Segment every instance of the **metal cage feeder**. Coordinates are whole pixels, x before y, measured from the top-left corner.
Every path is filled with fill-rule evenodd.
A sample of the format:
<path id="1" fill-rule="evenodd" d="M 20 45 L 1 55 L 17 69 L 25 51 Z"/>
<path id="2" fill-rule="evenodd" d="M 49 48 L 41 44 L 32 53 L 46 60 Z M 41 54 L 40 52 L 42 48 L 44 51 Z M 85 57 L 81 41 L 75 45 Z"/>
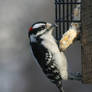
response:
<path id="1" fill-rule="evenodd" d="M 55 36 L 58 43 L 59 43 L 60 40 L 62 36 L 69 28 L 72 22 L 73 23 L 79 23 L 81 24 L 80 33 L 81 33 L 78 40 L 80 40 L 81 44 L 81 54 L 82 70 L 82 77 L 83 75 L 82 80 L 83 80 L 82 82 L 87 84 L 90 83 L 92 84 L 92 25 L 91 27 L 92 23 L 91 17 L 92 15 L 92 7 L 91 0 L 55 0 L 55 21 L 58 26 L 56 29 L 56 31 Z M 79 20 L 73 19 L 73 12 L 74 8 L 78 5 L 80 5 L 80 9 L 81 7 L 80 12 L 81 10 L 80 14 L 80 18 Z"/>
<path id="2" fill-rule="evenodd" d="M 55 36 L 57 41 L 59 41 L 64 33 L 68 30 L 70 25 L 72 22 L 77 23 L 81 23 L 81 18 L 78 20 L 73 20 L 73 10 L 76 6 L 77 5 L 81 5 L 81 1 L 80 3 L 79 0 L 55 0 L 55 21 L 58 26 L 58 28 L 56 28 L 56 34 L 55 32 L 56 35 Z"/>

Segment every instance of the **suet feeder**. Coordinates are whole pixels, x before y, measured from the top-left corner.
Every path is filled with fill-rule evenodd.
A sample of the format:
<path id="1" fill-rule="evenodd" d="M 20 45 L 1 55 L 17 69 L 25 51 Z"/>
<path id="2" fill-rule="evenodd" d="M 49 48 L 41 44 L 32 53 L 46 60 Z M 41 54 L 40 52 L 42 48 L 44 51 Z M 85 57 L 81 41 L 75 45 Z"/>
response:
<path id="1" fill-rule="evenodd" d="M 69 28 L 72 22 L 73 23 L 77 23 L 81 25 L 80 28 L 80 34 L 81 34 L 77 40 L 79 40 L 81 43 L 81 55 L 82 59 L 81 57 L 82 67 L 82 74 L 83 78 L 82 79 L 83 83 L 92 83 L 92 7 L 91 0 L 81 0 L 83 1 L 79 0 L 55 0 L 55 21 L 58 26 L 56 29 L 56 34 L 55 32 L 57 41 L 59 43 L 60 40 L 62 36 Z M 75 7 L 78 7 L 76 6 L 80 6 L 80 14 L 79 18 L 75 19 L 77 18 L 73 18 L 74 14 L 78 14 L 73 12 L 76 12 L 74 11 Z"/>

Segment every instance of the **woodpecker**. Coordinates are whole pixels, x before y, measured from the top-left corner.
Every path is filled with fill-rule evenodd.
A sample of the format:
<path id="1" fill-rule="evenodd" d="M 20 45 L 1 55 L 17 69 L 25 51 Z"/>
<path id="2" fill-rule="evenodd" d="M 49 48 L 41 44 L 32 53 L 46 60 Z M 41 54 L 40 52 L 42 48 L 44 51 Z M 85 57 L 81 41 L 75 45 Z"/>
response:
<path id="1" fill-rule="evenodd" d="M 33 55 L 35 59 L 39 64 L 42 69 L 42 70 L 44 73 L 52 82 L 53 83 L 57 86 L 60 92 L 64 92 L 62 84 L 62 80 L 67 80 L 68 78 L 67 60 L 65 54 L 64 56 L 64 52 L 60 51 L 56 41 L 53 35 L 52 34 L 53 31 L 56 26 L 57 25 L 46 22 L 37 22 L 33 24 L 30 28 L 28 32 L 28 36 L 30 41 L 30 44 Z"/>

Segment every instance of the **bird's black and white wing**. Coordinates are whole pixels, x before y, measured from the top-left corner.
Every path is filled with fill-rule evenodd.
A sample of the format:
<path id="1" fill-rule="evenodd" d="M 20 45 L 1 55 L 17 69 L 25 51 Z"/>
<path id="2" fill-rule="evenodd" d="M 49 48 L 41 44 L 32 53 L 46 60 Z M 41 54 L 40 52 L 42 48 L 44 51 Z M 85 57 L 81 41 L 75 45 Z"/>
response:
<path id="1" fill-rule="evenodd" d="M 56 84 L 56 85 L 60 90 L 62 87 L 62 79 L 60 75 L 60 73 L 56 66 L 54 62 L 53 54 L 47 49 L 42 45 L 40 44 L 35 43 L 31 43 L 33 54 L 41 67 L 43 71 L 46 75 L 52 82 Z"/>

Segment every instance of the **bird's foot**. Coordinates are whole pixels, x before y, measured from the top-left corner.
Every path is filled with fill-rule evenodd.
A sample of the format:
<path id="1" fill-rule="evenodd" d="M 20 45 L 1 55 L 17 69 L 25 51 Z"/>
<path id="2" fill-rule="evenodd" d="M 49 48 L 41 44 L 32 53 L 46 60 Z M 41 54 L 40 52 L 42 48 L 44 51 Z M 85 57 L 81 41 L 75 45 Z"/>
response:
<path id="1" fill-rule="evenodd" d="M 82 76 L 81 73 L 77 72 L 73 73 L 70 73 L 69 76 L 69 80 L 74 80 L 81 81 L 82 80 Z"/>

